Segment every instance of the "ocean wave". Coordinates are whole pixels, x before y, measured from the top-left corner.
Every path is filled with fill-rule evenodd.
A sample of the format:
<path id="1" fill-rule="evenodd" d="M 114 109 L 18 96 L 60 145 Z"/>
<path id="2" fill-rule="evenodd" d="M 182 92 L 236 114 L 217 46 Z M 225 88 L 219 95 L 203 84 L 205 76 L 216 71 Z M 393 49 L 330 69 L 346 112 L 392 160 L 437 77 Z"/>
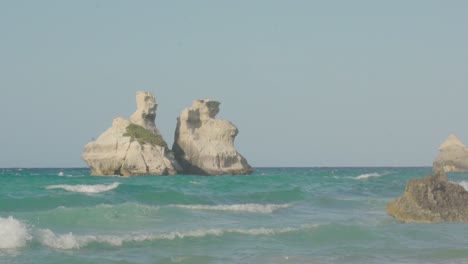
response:
<path id="1" fill-rule="evenodd" d="M 161 219 L 160 206 L 155 206 L 147 205 L 131 202 L 127 202 L 112 205 L 108 204 L 87 205 L 79 204 L 80 205 L 59 204 L 55 207 L 47 210 L 35 211 L 34 216 L 36 217 L 34 223 L 41 226 L 60 227 L 67 227 L 72 226 L 77 229 L 91 227 L 104 232 L 104 230 L 113 230 L 114 227 L 136 228 L 147 227 L 158 223 Z M 74 196 L 75 198 L 80 199 L 79 196 Z M 75 194 L 77 195 L 87 195 L 85 194 Z"/>
<path id="2" fill-rule="evenodd" d="M 95 213 L 102 212 L 106 210 L 121 211 L 132 211 L 130 212 L 139 211 L 146 212 L 151 211 L 155 212 L 159 211 L 159 206 L 146 205 L 144 204 L 129 202 L 125 202 L 127 203 L 113 204 L 105 204 L 107 203 L 98 204 L 93 207 L 66 207 L 62 205 L 55 208 L 55 210 L 78 211 L 87 211 L 85 212 L 95 211 Z"/>
<path id="3" fill-rule="evenodd" d="M 22 222 L 16 219 L 11 216 L 7 217 L 9 218 L 4 218 L 0 217 L 0 249 L 13 249 L 23 247 L 28 241 L 32 239 L 32 236 L 30 235 L 28 226 Z"/>
<path id="4" fill-rule="evenodd" d="M 258 190 L 252 192 L 248 192 L 236 195 L 237 196 L 230 196 L 237 199 L 241 199 L 244 201 L 262 201 L 266 203 L 287 203 L 304 200 L 304 194 L 307 193 L 299 187 L 294 187 L 290 188 L 266 191 Z"/>
<path id="5" fill-rule="evenodd" d="M 360 180 L 372 178 L 381 177 L 386 175 L 390 173 L 368 173 L 366 174 L 362 174 L 358 176 L 354 177 L 351 177 L 356 180 Z"/>
<path id="6" fill-rule="evenodd" d="M 120 235 L 75 235 L 71 233 L 65 234 L 56 234 L 48 229 L 39 229 L 37 232 L 39 242 L 46 246 L 57 249 L 78 249 L 86 246 L 92 243 L 98 243 L 107 244 L 111 246 L 121 246 L 126 243 L 130 243 L 160 240 L 171 240 L 189 238 L 200 238 L 210 236 L 222 236 L 228 234 L 235 234 L 255 236 L 261 236 L 276 235 L 285 233 L 296 232 L 308 228 L 316 227 L 318 225 L 304 225 L 299 227 L 271 228 L 237 229 L 201 229 L 189 231 L 180 231 L 156 234 L 142 234 Z"/>
<path id="7" fill-rule="evenodd" d="M 453 182 L 451 183 L 455 183 L 462 186 L 464 189 L 468 191 L 468 181 L 464 181 L 464 180 L 460 182 Z"/>
<path id="8" fill-rule="evenodd" d="M 107 185 L 103 184 L 89 185 L 51 185 L 46 187 L 46 189 L 63 189 L 67 191 L 73 192 L 86 193 L 92 193 L 90 194 L 105 192 L 112 190 L 117 188 L 120 184 L 119 182 L 114 182 L 114 183 Z"/>
<path id="9" fill-rule="evenodd" d="M 169 207 L 173 207 L 194 210 L 203 210 L 224 211 L 244 212 L 263 213 L 271 213 L 277 210 L 284 209 L 292 206 L 288 204 L 255 204 L 249 203 L 251 204 L 244 204 L 222 205 L 173 205 Z"/>

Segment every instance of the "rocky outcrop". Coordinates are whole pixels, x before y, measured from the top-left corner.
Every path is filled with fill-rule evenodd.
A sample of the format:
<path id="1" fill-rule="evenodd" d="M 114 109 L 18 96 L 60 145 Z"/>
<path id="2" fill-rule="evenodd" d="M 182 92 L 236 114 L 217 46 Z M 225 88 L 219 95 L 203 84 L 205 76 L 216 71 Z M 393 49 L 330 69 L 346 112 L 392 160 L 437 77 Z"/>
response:
<path id="1" fill-rule="evenodd" d="M 436 172 L 468 172 L 468 150 L 465 146 L 456 136 L 452 134 L 439 148 L 440 153 L 439 154 L 433 163 L 433 170 Z"/>
<path id="2" fill-rule="evenodd" d="M 169 149 L 155 125 L 155 121 L 157 105 L 155 97 L 151 94 L 147 92 L 139 92 L 136 94 L 137 106 L 137 111 L 131 116 L 130 120 L 120 117 L 113 120 L 112 127 L 99 136 L 96 141 L 91 142 L 86 145 L 84 151 L 83 158 L 90 168 L 92 175 L 120 175 L 124 176 L 145 175 L 149 174 L 154 175 L 174 175 L 181 169 L 174 157 L 173 153 Z"/>
<path id="3" fill-rule="evenodd" d="M 234 140 L 239 131 L 230 121 L 214 119 L 219 111 L 219 102 L 211 100 L 195 100 L 191 106 L 183 111 L 178 119 L 175 135 L 173 150 L 176 157 L 186 174 L 214 175 L 233 174 L 249 174 L 253 171 L 245 158 L 238 153 L 234 146 Z"/>
<path id="4" fill-rule="evenodd" d="M 408 182 L 405 191 L 403 195 L 388 203 L 387 208 L 387 213 L 404 222 L 421 222 L 425 223 L 448 222 L 468 222 L 468 192 L 460 185 L 448 181 L 445 173 L 436 173 L 435 175 L 426 177 L 421 179 L 413 179 Z"/>

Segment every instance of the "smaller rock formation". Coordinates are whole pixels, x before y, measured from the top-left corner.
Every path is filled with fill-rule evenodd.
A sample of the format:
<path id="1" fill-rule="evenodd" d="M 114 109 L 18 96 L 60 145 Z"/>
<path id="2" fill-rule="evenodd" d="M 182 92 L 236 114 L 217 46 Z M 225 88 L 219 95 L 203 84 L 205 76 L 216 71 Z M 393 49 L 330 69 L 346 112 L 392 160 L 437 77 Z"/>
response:
<path id="1" fill-rule="evenodd" d="M 452 134 L 439 148 L 440 153 L 439 154 L 433 163 L 433 170 L 436 172 L 468 172 L 468 150 L 465 146 L 456 136 L 457 135 Z"/>
<path id="2" fill-rule="evenodd" d="M 156 129 L 155 122 L 157 105 L 155 97 L 151 94 L 147 92 L 137 92 L 136 97 L 137 106 L 137 110 L 132 114 L 130 118 L 130 122 L 134 124 L 142 127 L 147 130 L 151 131 L 159 135 L 161 133 Z"/>
<path id="3" fill-rule="evenodd" d="M 120 117 L 113 120 L 112 127 L 99 136 L 97 140 L 87 144 L 84 149 L 83 158 L 90 168 L 92 175 L 120 175 L 124 176 L 145 175 L 149 174 L 154 175 L 174 175 L 181 169 L 174 157 L 173 153 L 169 149 L 155 125 L 155 121 L 157 105 L 155 97 L 151 94 L 147 92 L 139 92 L 136 94 L 137 106 L 137 111 L 131 116 L 130 120 Z"/>
<path id="4" fill-rule="evenodd" d="M 413 179 L 408 182 L 405 191 L 403 195 L 388 203 L 387 208 L 387 213 L 404 222 L 419 222 L 426 223 L 449 222 L 468 222 L 468 192 L 460 185 L 448 181 L 444 173 L 439 172 L 432 176 L 428 176 L 421 179 Z"/>
<path id="5" fill-rule="evenodd" d="M 230 174 L 234 175 L 239 174 L 250 174 L 252 170 L 251 166 L 247 163 L 246 159 L 238 153 L 234 146 L 234 140 L 238 133 L 238 130 L 230 121 L 214 119 L 216 115 L 219 111 L 219 102 L 212 100 L 195 100 L 190 108 L 185 109 L 178 118 L 173 149 L 176 158 L 187 174 L 214 175 Z"/>

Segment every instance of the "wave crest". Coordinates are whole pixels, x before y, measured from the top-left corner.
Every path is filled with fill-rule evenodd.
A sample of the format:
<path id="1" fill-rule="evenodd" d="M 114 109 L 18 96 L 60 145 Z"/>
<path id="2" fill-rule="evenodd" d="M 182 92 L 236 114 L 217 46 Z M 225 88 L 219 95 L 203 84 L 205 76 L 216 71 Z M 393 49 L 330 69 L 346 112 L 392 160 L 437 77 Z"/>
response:
<path id="1" fill-rule="evenodd" d="M 264 213 L 271 213 L 277 210 L 284 209 L 292 206 L 288 204 L 255 204 L 249 203 L 251 204 L 244 204 L 222 205 L 172 205 L 171 207 L 194 210 L 203 210 L 226 211 L 243 212 Z"/>
<path id="2" fill-rule="evenodd" d="M 356 177 L 354 177 L 352 178 L 356 180 L 360 180 L 376 177 L 380 177 L 386 175 L 385 173 L 381 174 L 377 173 L 368 173 L 366 174 L 362 174 Z"/>
<path id="3" fill-rule="evenodd" d="M 51 185 L 46 187 L 46 189 L 63 189 L 67 191 L 73 192 L 86 193 L 97 193 L 106 192 L 117 188 L 120 184 L 119 182 L 114 182 L 114 183 L 107 185 L 103 184 L 89 185 Z"/>
<path id="4" fill-rule="evenodd" d="M 305 228 L 310 228 L 318 226 L 316 225 L 304 225 L 300 227 L 293 227 L 279 228 L 275 229 L 271 228 L 241 229 L 200 229 L 191 231 L 179 232 L 173 232 L 157 234 L 149 234 L 119 235 L 74 235 L 71 233 L 58 235 L 47 229 L 42 229 L 38 230 L 38 238 L 40 243 L 55 249 L 78 249 L 86 246 L 91 243 L 102 243 L 114 246 L 121 246 L 126 243 L 152 241 L 155 240 L 169 240 L 189 238 L 197 238 L 211 236 L 222 236 L 226 234 L 236 234 L 256 236 L 274 235 L 299 231 Z"/>
<path id="5" fill-rule="evenodd" d="M 462 186 L 467 192 L 468 190 L 468 181 L 463 180 L 460 182 L 453 182 L 451 183 L 455 183 Z"/>
<path id="6" fill-rule="evenodd" d="M 0 249 L 12 249 L 22 247 L 30 240 L 32 239 L 32 236 L 30 235 L 28 226 L 20 221 L 15 219 L 11 216 L 7 217 L 9 218 L 4 218 L 0 217 Z"/>

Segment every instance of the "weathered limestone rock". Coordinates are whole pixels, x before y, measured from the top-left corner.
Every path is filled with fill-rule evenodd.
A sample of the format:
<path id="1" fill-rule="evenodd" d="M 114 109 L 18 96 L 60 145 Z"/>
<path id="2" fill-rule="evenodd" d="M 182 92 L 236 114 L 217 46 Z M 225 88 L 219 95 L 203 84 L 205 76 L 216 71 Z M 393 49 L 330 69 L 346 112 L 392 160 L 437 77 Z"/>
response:
<path id="1" fill-rule="evenodd" d="M 219 102 L 211 100 L 195 100 L 190 108 L 183 110 L 178 120 L 173 148 L 174 153 L 185 173 L 192 174 L 210 175 L 237 174 L 250 174 L 252 170 L 251 166 L 247 163 L 246 159 L 238 153 L 234 146 L 234 140 L 238 133 L 238 130 L 230 121 L 214 119 L 216 115 L 219 111 Z"/>
<path id="2" fill-rule="evenodd" d="M 468 150 L 465 146 L 456 136 L 452 134 L 439 148 L 440 153 L 439 154 L 433 163 L 433 170 L 436 172 L 468 172 Z"/>
<path id="3" fill-rule="evenodd" d="M 155 97 L 151 94 L 147 92 L 139 92 L 136 94 L 137 102 L 137 111 L 131 116 L 130 120 L 120 117 L 114 119 L 112 127 L 99 136 L 97 140 L 87 144 L 84 149 L 83 158 L 91 169 L 92 175 L 120 175 L 124 176 L 145 175 L 149 174 L 154 175 L 174 175 L 181 169 L 155 125 L 156 110 L 157 106 Z"/>
<path id="4" fill-rule="evenodd" d="M 425 223 L 448 222 L 468 222 L 468 192 L 460 185 L 448 181 L 446 175 L 442 173 L 436 173 L 435 175 L 426 177 L 421 179 L 413 179 L 408 182 L 405 191 L 403 195 L 388 203 L 387 208 L 387 213 L 404 222 L 421 222 Z"/>
<path id="5" fill-rule="evenodd" d="M 132 115 L 130 118 L 130 122 L 134 124 L 139 125 L 146 129 L 154 132 L 160 134 L 158 130 L 156 129 L 155 122 L 157 105 L 155 97 L 151 94 L 147 92 L 137 92 L 136 97 L 137 106 L 137 110 Z"/>

